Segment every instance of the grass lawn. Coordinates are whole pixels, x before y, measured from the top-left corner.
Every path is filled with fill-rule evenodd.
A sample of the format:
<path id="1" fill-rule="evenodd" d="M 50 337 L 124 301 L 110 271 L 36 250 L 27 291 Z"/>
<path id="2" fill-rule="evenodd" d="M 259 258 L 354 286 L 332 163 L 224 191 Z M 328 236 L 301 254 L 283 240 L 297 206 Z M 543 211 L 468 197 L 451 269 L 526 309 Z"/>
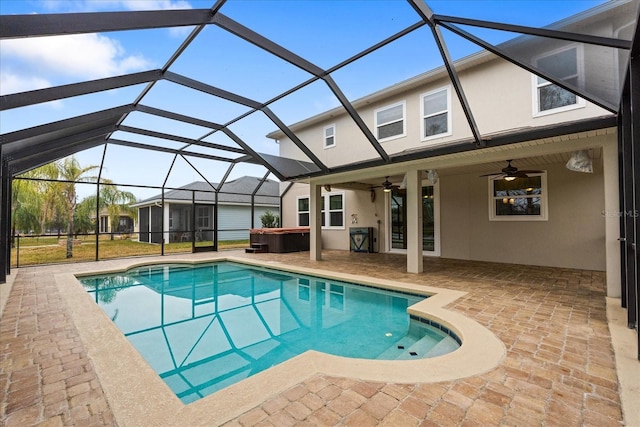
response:
<path id="1" fill-rule="evenodd" d="M 92 261 L 96 259 L 96 243 L 95 236 L 82 236 L 74 240 L 73 258 L 66 258 L 66 240 L 64 236 L 59 240 L 55 235 L 35 238 L 20 238 L 19 254 L 17 248 L 12 248 L 11 261 L 13 268 L 19 263 L 20 266 L 56 263 Z M 126 239 L 109 240 L 101 237 L 99 244 L 99 259 L 107 259 L 161 254 L 161 246 L 157 244 L 142 243 L 137 241 Z M 191 242 L 165 244 L 165 254 L 178 253 L 190 253 L 192 248 Z M 248 239 L 242 240 L 218 242 L 218 250 L 248 247 L 249 243 Z"/>

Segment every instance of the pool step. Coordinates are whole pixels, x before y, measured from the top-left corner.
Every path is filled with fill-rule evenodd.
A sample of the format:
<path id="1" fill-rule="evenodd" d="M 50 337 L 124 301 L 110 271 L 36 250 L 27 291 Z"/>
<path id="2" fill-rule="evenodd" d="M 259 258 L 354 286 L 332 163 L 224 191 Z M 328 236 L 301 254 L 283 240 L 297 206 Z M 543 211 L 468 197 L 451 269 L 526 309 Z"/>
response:
<path id="1" fill-rule="evenodd" d="M 434 357 L 449 353 L 459 348 L 460 346 L 456 340 L 450 336 L 447 336 L 427 352 L 426 357 Z"/>
<path id="2" fill-rule="evenodd" d="M 251 247 L 249 248 L 245 248 L 245 253 L 268 253 L 268 244 L 264 243 L 251 243 Z"/>
<path id="3" fill-rule="evenodd" d="M 380 359 L 391 360 L 408 360 L 418 358 L 434 357 L 440 355 L 450 352 L 458 348 L 457 342 L 449 336 L 445 337 L 440 341 L 434 345 L 434 338 L 428 335 L 418 339 L 409 336 L 404 337 L 377 357 Z"/>

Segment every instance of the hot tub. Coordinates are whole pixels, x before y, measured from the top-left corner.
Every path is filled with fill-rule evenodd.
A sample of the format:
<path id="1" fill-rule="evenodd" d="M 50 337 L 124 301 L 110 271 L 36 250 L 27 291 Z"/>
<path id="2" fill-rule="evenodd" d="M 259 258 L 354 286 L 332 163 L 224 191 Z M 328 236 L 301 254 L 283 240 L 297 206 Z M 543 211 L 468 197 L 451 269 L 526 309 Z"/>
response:
<path id="1" fill-rule="evenodd" d="M 310 245 L 310 231 L 309 227 L 296 227 L 294 228 L 262 228 L 250 230 L 250 243 L 253 248 L 256 245 L 266 245 L 266 251 L 276 253 L 283 253 L 305 251 L 309 251 Z"/>

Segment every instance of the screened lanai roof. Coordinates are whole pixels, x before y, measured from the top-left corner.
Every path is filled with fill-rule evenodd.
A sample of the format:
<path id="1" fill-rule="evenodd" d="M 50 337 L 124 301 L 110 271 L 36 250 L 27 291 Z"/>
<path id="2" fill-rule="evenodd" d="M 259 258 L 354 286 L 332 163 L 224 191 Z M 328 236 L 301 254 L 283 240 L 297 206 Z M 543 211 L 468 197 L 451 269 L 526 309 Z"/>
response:
<path id="1" fill-rule="evenodd" d="M 16 2 L 0 1 L 0 27 L 2 76 L 0 113 L 1 153 L 6 172 L 14 176 L 41 165 L 73 154 L 95 159 L 116 183 L 176 187 L 192 181 L 194 174 L 221 185 L 233 173 L 263 175 L 265 168 L 282 181 L 348 170 L 527 140 L 538 135 L 564 134 L 614 125 L 636 28 L 640 0 L 538 2 L 534 1 L 297 1 L 191 0 L 168 0 L 164 2 Z M 457 74 L 469 58 L 493 54 L 564 88 L 603 108 L 607 114 L 600 119 L 511 133 L 497 137 L 487 134 L 474 112 L 483 102 L 467 93 Z M 473 138 L 441 147 L 390 155 L 376 139 L 372 127 L 358 111 L 369 95 L 437 69 L 447 74 Z M 364 162 L 327 167 L 308 142 L 297 135 L 295 124 L 328 111 L 346 114 L 360 130 L 360 135 L 349 144 L 369 146 L 372 156 Z M 583 46 L 585 70 L 579 78 L 567 72 L 562 63 L 540 63 L 534 58 L 569 45 Z M 266 135 L 285 134 L 300 150 L 301 158 L 292 159 L 279 156 L 277 143 Z M 596 22 L 610 22 L 611 34 L 595 33 Z M 157 10 L 132 10 L 163 6 Z"/>
<path id="2" fill-rule="evenodd" d="M 254 204 L 261 205 L 279 206 L 279 185 L 277 181 L 267 179 L 262 182 L 260 178 L 245 176 L 240 178 L 228 181 L 221 185 L 218 183 L 210 183 L 203 181 L 196 181 L 183 186 L 179 189 L 170 190 L 163 194 L 158 194 L 138 202 L 134 206 L 143 206 L 163 202 L 161 200 L 179 202 L 186 202 L 190 203 L 194 200 L 201 203 L 239 204 L 252 205 L 252 199 Z M 217 197 L 215 193 L 214 188 L 219 190 Z"/>

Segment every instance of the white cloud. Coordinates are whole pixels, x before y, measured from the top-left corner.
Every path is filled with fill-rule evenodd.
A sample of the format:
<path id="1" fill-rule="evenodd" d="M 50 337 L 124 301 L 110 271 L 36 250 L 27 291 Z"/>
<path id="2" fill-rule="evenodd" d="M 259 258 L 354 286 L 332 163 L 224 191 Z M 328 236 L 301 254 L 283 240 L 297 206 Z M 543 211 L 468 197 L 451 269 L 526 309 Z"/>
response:
<path id="1" fill-rule="evenodd" d="M 150 68 L 150 62 L 141 56 L 128 55 L 117 40 L 98 34 L 80 34 L 73 35 L 3 40 L 0 44 L 4 64 L 12 61 L 21 64 L 21 68 L 28 70 L 25 79 L 29 79 L 28 72 L 32 71 L 34 75 L 63 76 L 77 80 L 87 80 L 125 74 Z"/>
<path id="2" fill-rule="evenodd" d="M 189 2 L 185 0 L 44 0 L 42 4 L 44 8 L 50 11 L 83 12 L 133 10 L 155 10 L 178 9 L 188 9 L 192 8 Z"/>
<path id="3" fill-rule="evenodd" d="M 52 85 L 47 80 L 37 77 L 24 76 L 22 75 L 3 70 L 3 71 L 0 75 L 0 95 L 4 95 L 49 87 Z"/>
<path id="4" fill-rule="evenodd" d="M 122 3 L 125 8 L 129 10 L 150 10 L 173 9 L 190 9 L 191 7 L 188 1 L 178 0 L 177 1 L 173 0 L 121 0 L 120 3 Z"/>

